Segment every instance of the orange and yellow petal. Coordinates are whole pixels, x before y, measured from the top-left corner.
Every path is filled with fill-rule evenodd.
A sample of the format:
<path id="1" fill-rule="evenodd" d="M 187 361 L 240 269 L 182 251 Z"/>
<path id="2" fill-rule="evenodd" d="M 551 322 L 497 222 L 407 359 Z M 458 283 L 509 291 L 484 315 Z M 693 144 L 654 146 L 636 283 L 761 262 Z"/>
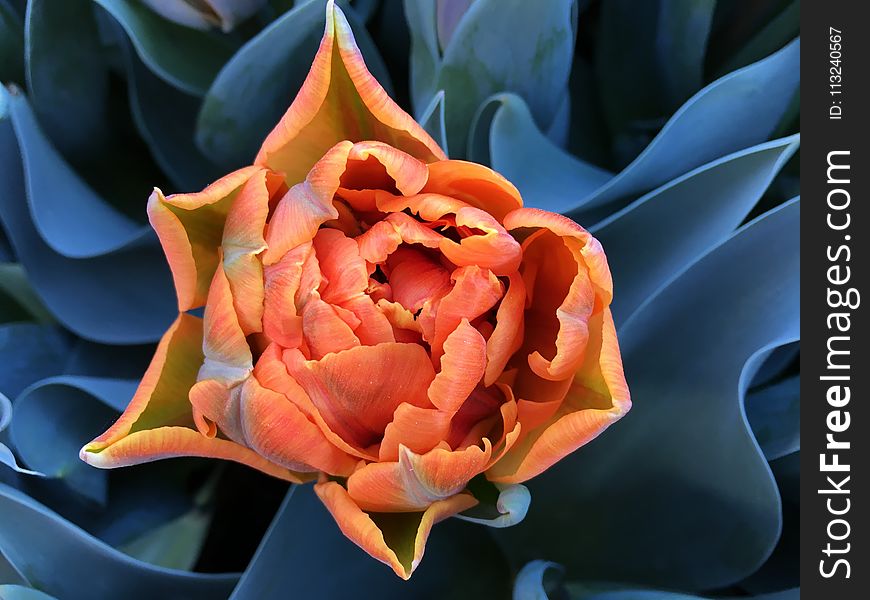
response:
<path id="1" fill-rule="evenodd" d="M 177 294 L 179 310 L 184 311 L 201 306 L 205 303 L 210 283 L 219 260 L 219 253 L 225 221 L 235 198 L 248 180 L 264 169 L 251 166 L 236 171 L 224 177 L 197 193 L 171 195 L 166 198 L 159 189 L 155 189 L 148 201 L 147 211 L 149 219 L 159 238 L 170 266 Z"/>
<path id="2" fill-rule="evenodd" d="M 487 341 L 486 351 L 487 361 L 484 383 L 487 387 L 494 384 L 504 370 L 510 359 L 522 346 L 524 330 L 524 314 L 526 299 L 526 291 L 523 279 L 518 273 L 513 273 L 508 276 L 508 286 L 496 313 L 496 325 L 491 335 Z"/>
<path id="3" fill-rule="evenodd" d="M 394 414 L 392 422 L 387 425 L 379 449 L 378 459 L 382 462 L 397 462 L 399 458 L 399 447 L 404 446 L 416 453 L 422 454 L 431 450 L 447 438 L 451 425 L 452 413 L 446 412 L 432 408 L 420 407 L 407 403 L 402 403 L 397 408 Z"/>
<path id="4" fill-rule="evenodd" d="M 460 494 L 435 503 L 422 512 L 404 513 L 366 513 L 356 505 L 344 488 L 336 482 L 323 480 L 315 485 L 315 492 L 330 512 L 344 535 L 374 558 L 391 567 L 396 574 L 405 580 L 409 579 L 423 558 L 426 542 L 433 526 L 440 521 L 476 506 L 477 500 L 469 494 Z"/>
<path id="5" fill-rule="evenodd" d="M 395 462 L 385 462 L 368 464 L 355 471 L 347 480 L 347 490 L 354 502 L 363 510 L 377 512 L 396 512 L 422 510 L 431 504 L 453 496 L 463 491 L 470 480 L 485 469 L 490 459 L 492 450 L 489 439 L 483 438 L 484 448 L 474 445 L 455 451 L 442 447 L 435 448 L 423 454 L 417 454 L 402 445 L 399 449 L 399 460 Z"/>
<path id="6" fill-rule="evenodd" d="M 520 403 L 518 420 L 523 424 L 523 437 L 497 462 L 487 472 L 487 477 L 492 481 L 504 483 L 521 483 L 542 472 L 570 453 L 593 439 L 628 412 L 631 406 L 630 394 L 625 380 L 613 321 L 609 308 L 593 318 L 587 361 L 573 379 L 564 400 L 552 416 L 542 423 L 534 423 L 536 411 L 528 411 L 534 406 Z"/>
<path id="7" fill-rule="evenodd" d="M 438 145 L 411 116 L 404 112 L 389 96 L 368 70 L 344 15 L 333 1 L 327 3 L 325 32 L 307 78 L 291 106 L 263 144 L 254 163 L 284 173 L 288 185 L 293 185 L 303 180 L 309 170 L 331 146 L 343 140 L 358 142 L 369 140 L 382 142 L 427 163 L 447 158 Z"/>
<path id="8" fill-rule="evenodd" d="M 203 350 L 204 360 L 198 379 L 213 379 L 229 385 L 242 381 L 249 375 L 253 367 L 253 359 L 250 347 L 238 319 L 228 279 L 221 264 L 215 271 L 204 314 Z"/>

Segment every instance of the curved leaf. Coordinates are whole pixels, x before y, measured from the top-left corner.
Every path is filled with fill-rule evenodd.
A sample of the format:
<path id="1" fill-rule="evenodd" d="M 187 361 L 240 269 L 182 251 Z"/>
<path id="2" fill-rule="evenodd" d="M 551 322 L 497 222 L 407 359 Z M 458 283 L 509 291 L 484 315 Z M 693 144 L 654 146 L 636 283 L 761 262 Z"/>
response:
<path id="1" fill-rule="evenodd" d="M 133 559 L 106 545 L 27 496 L 8 486 L 0 484 L 0 512 L 5 516 L 0 523 L 0 542 L 11 564 L 33 581 L 39 582 L 40 589 L 65 600 L 87 600 L 106 597 L 121 597 L 132 600 L 149 600 L 157 597 L 173 600 L 219 599 L 227 597 L 238 579 L 237 574 L 203 574 L 180 571 L 158 567 Z"/>
<path id="2" fill-rule="evenodd" d="M 541 560 L 535 560 L 526 564 L 519 572 L 516 577 L 513 592 L 513 600 L 549 600 L 548 590 L 545 581 L 548 571 L 554 571 L 561 576 L 565 570 L 557 563 Z"/>
<path id="3" fill-rule="evenodd" d="M 54 597 L 32 588 L 16 585 L 5 584 L 0 586 L 0 600 L 55 600 Z"/>
<path id="4" fill-rule="evenodd" d="M 141 246 L 87 259 L 72 259 L 57 253 L 47 245 L 34 226 L 27 208 L 23 174 L 16 166 L 19 160 L 18 146 L 9 119 L 4 118 L 0 106 L 0 164 L 6 165 L 0 184 L 0 219 L 21 262 L 28 274 L 31 283 L 49 310 L 62 324 L 86 339 L 112 343 L 143 343 L 157 340 L 176 314 L 172 282 L 163 254 L 155 240 Z M 69 199 L 70 190 L 61 188 L 56 192 L 62 200 Z M 0 104 L 5 103 L 9 95 L 0 91 Z M 58 172 L 51 172 L 47 179 L 58 178 Z"/>
<path id="5" fill-rule="evenodd" d="M 301 598 L 315 597 L 324 600 L 347 598 L 348 590 L 365 590 L 365 595 L 383 600 L 392 599 L 411 600 L 429 598 L 473 599 L 502 597 L 507 595 L 508 574 L 502 556 L 487 533 L 487 529 L 449 519 L 435 526 L 427 544 L 426 555 L 410 581 L 403 581 L 394 575 L 389 568 L 375 561 L 345 538 L 327 511 L 308 487 L 294 486 L 283 503 L 233 595 L 232 600 L 277 600 L 285 598 L 288 589 Z M 311 577 L 312 573 L 329 573 L 329 577 Z"/>
<path id="6" fill-rule="evenodd" d="M 103 149 L 108 138 L 107 122 L 109 83 L 109 66 L 104 54 L 94 13 L 92 0 L 69 0 L 59 3 L 48 0 L 31 0 L 27 6 L 25 24 L 26 72 L 29 95 L 34 110 L 47 134 L 62 153 L 74 159 L 96 155 Z"/>
<path id="7" fill-rule="evenodd" d="M 17 264 L 0 264 L 0 323 L 27 320 L 32 320 L 45 323 L 51 323 L 52 319 L 31 287 L 21 266 Z"/>
<path id="8" fill-rule="evenodd" d="M 499 528 L 514 526 L 519 523 L 525 518 L 532 498 L 527 487 L 520 484 L 495 484 L 485 481 L 472 481 L 470 488 L 479 502 L 477 506 L 455 516 L 459 519 L 487 526 Z"/>
<path id="9" fill-rule="evenodd" d="M 800 376 L 794 376 L 781 381 L 753 391 L 746 397 L 746 412 L 753 432 L 767 459 L 774 460 L 797 451 L 800 447 Z"/>
<path id="10" fill-rule="evenodd" d="M 782 167 L 798 148 L 799 136 L 793 136 L 746 149 L 703 166 L 649 193 L 590 229 L 606 249 L 617 292 L 611 306 L 617 326 L 628 318 L 644 300 L 709 249 L 726 239 L 751 211 Z"/>
<path id="11" fill-rule="evenodd" d="M 40 381 L 22 392 L 16 399 L 15 417 L 10 428 L 11 440 L 23 462 L 48 477 L 60 479 L 76 492 L 100 504 L 106 504 L 107 484 L 107 472 L 92 468 L 80 460 L 78 454 L 82 441 L 93 437 L 125 407 L 136 388 L 136 382 L 69 376 L 61 376 Z"/>
<path id="12" fill-rule="evenodd" d="M 35 471 L 22 468 L 17 463 L 14 455 L 10 449 L 2 443 L 0 443 L 0 464 L 7 466 L 17 473 L 28 475 L 42 476 L 44 474 Z M 0 434 L 4 431 L 12 420 L 12 406 L 10 401 L 4 394 L 0 393 Z M 0 564 L 3 561 L 2 554 L 0 554 Z M 2 569 L 0 569 L 0 575 L 2 575 Z"/>
<path id="13" fill-rule="evenodd" d="M 93 0 L 113 16 L 128 34 L 139 55 L 152 72 L 179 89 L 194 95 L 203 96 L 219 70 L 232 55 L 235 48 L 229 37 L 214 33 L 206 33 L 178 25 L 163 18 L 147 8 L 143 3 L 131 0 Z"/>
<path id="14" fill-rule="evenodd" d="M 525 99 L 536 122 L 544 129 L 549 129 L 566 93 L 574 47 L 577 9 L 575 0 L 556 0 L 544 3 L 533 3 L 522 0 L 476 0 L 462 17 L 443 54 L 434 89 L 445 91 L 447 137 L 455 156 L 461 158 L 465 156 L 469 127 L 479 105 L 492 94 L 505 91 L 514 92 Z M 505 37 L 518 30 L 524 33 L 512 37 L 509 52 L 505 52 Z M 415 98 L 417 109 L 421 109 L 429 102 L 428 98 Z"/>
<path id="15" fill-rule="evenodd" d="M 534 133 L 533 124 L 515 102 L 499 109 L 492 121 L 490 136 L 491 166 L 517 185 L 530 205 L 551 207 L 569 214 L 580 223 L 593 223 L 601 219 L 603 210 L 612 210 L 611 203 L 640 192 L 652 189 L 710 161 L 765 141 L 774 130 L 788 106 L 799 79 L 799 41 L 794 41 L 783 49 L 763 60 L 713 82 L 690 99 L 674 114 L 644 151 L 620 173 L 609 178 L 607 172 L 573 157 L 547 141 L 540 132 Z M 546 169 L 540 177 L 536 169 Z"/>
<path id="16" fill-rule="evenodd" d="M 419 121 L 428 134 L 432 136 L 445 153 L 449 155 L 447 140 L 445 120 L 445 95 L 443 90 L 439 90 L 433 97 L 429 105 L 425 108 L 420 117 Z"/>
<path id="17" fill-rule="evenodd" d="M 70 346 L 70 341 L 63 331 L 56 327 L 31 323 L 12 323 L 0 325 L 0 391 L 13 399 L 25 388 L 34 382 L 61 372 Z"/>
<path id="18" fill-rule="evenodd" d="M 749 383 L 756 354 L 796 338 L 799 320 L 799 202 L 793 201 L 749 224 L 698 261 L 646 303 L 623 325 L 620 342 L 634 405 L 631 414 L 615 427 L 528 484 L 535 501 L 524 522 L 516 527 L 493 532 L 517 564 L 544 555 L 565 565 L 571 578 L 608 579 L 690 590 L 724 587 L 754 572 L 770 553 L 780 533 L 780 500 L 775 482 L 747 424 L 741 398 Z"/>
<path id="19" fill-rule="evenodd" d="M 309 0 L 298 5 L 268 26 L 237 52 L 221 71 L 208 91 L 197 122 L 196 139 L 199 146 L 211 160 L 227 168 L 250 164 L 262 142 L 291 104 L 310 69 L 310 59 L 314 56 L 323 33 L 325 2 L 321 0 Z M 390 87 L 387 72 L 374 44 L 353 11 L 347 11 L 346 16 L 369 69 L 389 93 Z"/>

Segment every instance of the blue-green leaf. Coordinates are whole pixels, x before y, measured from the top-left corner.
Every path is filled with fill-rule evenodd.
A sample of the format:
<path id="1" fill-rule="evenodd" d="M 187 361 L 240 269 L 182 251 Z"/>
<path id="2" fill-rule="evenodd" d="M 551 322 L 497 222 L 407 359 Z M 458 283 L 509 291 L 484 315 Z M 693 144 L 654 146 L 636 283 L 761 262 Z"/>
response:
<path id="1" fill-rule="evenodd" d="M 702 258 L 642 306 L 623 327 L 619 338 L 634 406 L 628 416 L 592 442 L 528 484 L 535 502 L 522 525 L 493 532 L 518 565 L 543 555 L 565 565 L 570 579 L 629 581 L 666 588 L 697 590 L 728 586 L 755 571 L 769 555 L 781 531 L 780 498 L 768 466 L 748 426 L 741 399 L 751 380 L 756 355 L 796 338 L 799 325 L 799 202 L 792 201 L 746 226 Z"/>
<path id="2" fill-rule="evenodd" d="M 45 241 L 33 224 L 28 206 L 23 173 L 18 166 L 20 159 L 18 143 L 9 119 L 4 116 L 9 103 L 9 95 L 0 89 L 0 164 L 4 164 L 4 175 L 0 182 L 0 218 L 21 263 L 27 272 L 31 283 L 48 309 L 62 324 L 86 339 L 112 343 L 141 343 L 154 341 L 160 337 L 176 313 L 171 277 L 161 250 L 152 234 L 129 249 L 86 259 L 72 259 L 58 253 Z M 110 212 L 108 207 L 97 208 L 87 214 L 90 204 L 79 197 L 75 203 L 70 199 L 77 188 L 61 169 L 42 172 L 43 181 L 33 185 L 56 195 L 56 201 L 78 207 L 82 213 L 65 222 L 66 229 L 74 230 L 70 223 L 82 224 L 82 228 L 93 232 L 110 228 L 93 225 L 86 227 L 83 222 Z M 106 246 L 70 233 L 60 232 L 61 222 L 55 222 L 64 246 L 75 248 L 75 241 L 81 241 L 78 254 L 87 254 Z M 21 98 L 11 101 L 19 106 L 18 115 L 24 115 L 23 124 L 31 114 Z M 125 240 L 117 232 L 109 247 Z M 60 207 L 64 215 L 69 212 Z"/>
<path id="3" fill-rule="evenodd" d="M 513 600 L 549 600 L 549 596 L 545 579 L 548 576 L 548 572 L 554 572 L 560 576 L 563 574 L 564 570 L 558 563 L 541 560 L 535 560 L 524 565 L 517 575 L 515 580 L 513 592 Z"/>
<path id="4" fill-rule="evenodd" d="M 437 76 L 429 94 L 414 95 L 414 103 L 419 115 L 428 104 L 435 90 L 445 90 L 447 140 L 457 158 L 465 157 L 469 128 L 480 103 L 493 94 L 504 91 L 516 93 L 525 99 L 538 125 L 545 130 L 549 129 L 566 93 L 574 47 L 576 24 L 576 4 L 574 0 L 557 0 L 545 3 L 532 3 L 522 0 L 476 0 L 462 17 L 450 40 L 437 67 Z M 432 26 L 425 21 L 434 18 L 433 3 L 424 1 L 407 15 L 421 20 L 411 26 L 412 34 L 419 32 L 427 37 L 415 41 L 415 48 L 431 48 Z M 518 30 L 524 34 L 511 38 L 509 53 L 505 51 L 505 38 Z M 416 59 L 425 55 L 415 50 L 412 60 L 412 70 L 417 68 Z M 420 79 L 415 73 L 411 78 L 417 83 Z M 429 64 L 421 66 L 428 73 Z"/>
<path id="5" fill-rule="evenodd" d="M 746 410 L 748 419 L 757 440 L 768 460 L 774 460 L 796 451 L 800 448 L 800 376 L 794 376 L 752 391 L 746 397 Z"/>
<path id="6" fill-rule="evenodd" d="M 15 472 L 27 475 L 42 476 L 43 474 L 33 470 L 25 469 L 19 466 L 12 451 L 4 444 L 0 441 L 0 464 L 10 468 Z M 8 426 L 12 418 L 12 406 L 10 401 L 4 394 L 0 393 L 0 433 L 2 433 Z M 0 562 L 2 562 L 2 556 L 0 556 Z"/>
<path id="7" fill-rule="evenodd" d="M 247 43 L 224 67 L 208 91 L 197 122 L 196 140 L 199 146 L 211 160 L 227 168 L 232 168 L 251 163 L 262 141 L 278 122 L 292 102 L 308 73 L 323 32 L 325 9 L 324 0 L 309 0 L 298 5 L 275 21 Z M 369 69 L 389 93 L 390 86 L 386 69 L 372 41 L 354 13 L 349 10 L 345 13 Z"/>
<path id="8" fill-rule="evenodd" d="M 628 156 L 629 160 L 650 141 L 651 136 L 643 123 L 666 116 L 702 87 L 704 59 L 716 0 L 652 0 L 639 3 L 632 0 L 611 0 L 602 4 L 596 55 L 597 85 L 601 95 L 601 105 L 615 136 L 614 149 L 618 157 Z"/>
<path id="9" fill-rule="evenodd" d="M 506 596 L 509 576 L 503 558 L 487 533 L 488 529 L 451 519 L 435 525 L 428 542 L 424 559 L 410 581 L 402 581 L 388 568 L 373 559 L 343 536 L 332 518 L 309 487 L 294 486 L 289 493 L 233 595 L 231 600 L 284 600 L 288 589 L 300 598 L 315 598 L 326 600 L 347 598 L 349 590 L 365 590 L 365 595 L 382 600 L 410 600 L 436 598 L 466 599 L 497 598 Z M 329 573 L 324 577 L 311 577 L 319 573 Z"/>
<path id="10" fill-rule="evenodd" d="M 32 383 L 46 377 L 52 376 L 62 372 L 70 344 L 70 339 L 60 328 L 33 323 L 11 323 L 0 325 L 0 392 L 14 399 L 21 391 Z"/>
<path id="11" fill-rule="evenodd" d="M 149 600 L 160 597 L 169 600 L 216 600 L 226 598 L 238 580 L 237 574 L 200 574 L 157 567 L 132 558 L 106 545 L 27 496 L 11 487 L 0 484 L 0 512 L 4 517 L 0 522 L 0 543 L 10 562 L 32 582 L 38 583 L 40 589 L 65 600 L 91 600 L 95 598 L 121 597 L 132 600 Z"/>
<path id="12" fill-rule="evenodd" d="M 91 467 L 79 459 L 79 450 L 84 442 L 99 435 L 126 405 L 136 389 L 136 382 L 69 376 L 61 376 L 40 381 L 22 392 L 16 399 L 14 418 L 10 427 L 11 440 L 23 462 L 48 477 L 59 479 L 77 493 L 100 504 L 106 504 L 107 484 L 107 472 Z"/>
<path id="13" fill-rule="evenodd" d="M 159 16 L 140 2 L 133 0 L 93 0 L 111 14 L 126 31 L 143 61 L 157 75 L 179 89 L 194 95 L 203 96 L 219 70 L 235 51 L 235 45 L 230 38 L 217 33 L 202 32 L 175 24 Z"/>
<path id="14" fill-rule="evenodd" d="M 572 157 L 547 141 L 543 135 L 533 130 L 534 125 L 516 101 L 509 101 L 500 108 L 492 120 L 490 135 L 491 166 L 518 186 L 528 204 L 568 213 L 581 223 L 589 224 L 600 220 L 602 210 L 611 210 L 615 201 L 663 185 L 674 178 L 715 159 L 765 141 L 777 125 L 788 106 L 799 79 L 799 41 L 794 41 L 780 51 L 761 61 L 717 80 L 696 94 L 675 113 L 645 150 L 620 173 L 612 177 L 605 171 Z M 540 169 L 547 170 L 539 177 Z"/>
<path id="15" fill-rule="evenodd" d="M 91 0 L 69 0 L 59 3 L 48 0 L 31 0 L 27 6 L 25 25 L 26 71 L 29 95 L 34 110 L 48 136 L 63 154 L 74 159 L 93 157 L 105 149 L 109 134 L 107 117 L 109 97 L 109 66 L 101 42 Z"/>
<path id="16" fill-rule="evenodd" d="M 510 527 L 519 523 L 525 518 L 532 498 L 527 487 L 520 484 L 490 484 L 486 482 L 492 489 L 490 493 L 480 494 L 472 490 L 479 502 L 477 506 L 457 515 L 457 518 L 482 525 L 499 528 Z"/>
<path id="17" fill-rule="evenodd" d="M 31 320 L 46 323 L 51 323 L 52 319 L 33 290 L 27 279 L 26 274 L 20 265 L 12 263 L 0 264 L 0 323 L 24 320 Z"/>
<path id="18" fill-rule="evenodd" d="M 707 164 L 654 190 L 590 229 L 604 246 L 614 279 L 615 294 L 612 308 L 617 327 L 660 287 L 711 248 L 727 238 L 750 212 L 781 168 L 797 149 L 800 137 L 793 136 L 746 149 Z"/>
<path id="19" fill-rule="evenodd" d="M 122 53 L 126 67 L 131 109 L 136 126 L 155 160 L 176 186 L 176 190 L 162 190 L 167 193 L 198 191 L 222 175 L 219 168 L 206 158 L 195 144 L 194 135 L 196 116 L 201 106 L 201 99 L 174 88 L 152 73 L 135 53 L 127 40 L 121 39 Z"/>
<path id="20" fill-rule="evenodd" d="M 445 95 L 443 90 L 439 90 L 432 98 L 431 102 L 423 111 L 420 117 L 419 122 L 423 127 L 433 138 L 439 145 L 446 154 L 448 154 L 447 138 L 445 120 Z"/>
<path id="21" fill-rule="evenodd" d="M 0 600 L 55 600 L 55 598 L 33 588 L 17 585 L 5 584 L 0 586 Z"/>

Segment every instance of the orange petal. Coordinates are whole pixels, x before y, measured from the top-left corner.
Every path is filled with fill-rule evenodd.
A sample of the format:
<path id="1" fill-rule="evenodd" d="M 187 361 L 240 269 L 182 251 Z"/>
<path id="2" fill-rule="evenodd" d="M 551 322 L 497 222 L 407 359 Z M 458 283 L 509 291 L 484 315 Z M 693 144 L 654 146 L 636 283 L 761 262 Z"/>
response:
<path id="1" fill-rule="evenodd" d="M 525 284 L 519 273 L 511 273 L 509 277 L 508 287 L 496 313 L 496 325 L 491 335 L 487 341 L 487 363 L 484 384 L 489 387 L 498 379 L 510 359 L 522 346 L 524 329 L 524 313 L 526 298 Z"/>
<path id="2" fill-rule="evenodd" d="M 274 264 L 287 252 L 300 245 L 312 240 L 322 224 L 338 218 L 339 214 L 333 203 L 333 198 L 340 183 L 340 178 L 345 168 L 352 144 L 346 141 L 337 143 L 324 154 L 317 163 L 313 165 L 304 180 L 292 186 L 278 203 L 267 227 L 266 234 L 267 249 L 263 256 L 264 265 Z"/>
<path id="3" fill-rule="evenodd" d="M 264 303 L 263 330 L 267 337 L 287 348 L 296 348 L 300 346 L 303 337 L 302 320 L 296 309 L 296 296 L 302 281 L 304 264 L 313 251 L 312 243 L 306 243 L 298 246 L 286 253 L 280 261 L 265 268 L 264 273 L 265 284 L 264 289 L 265 298 Z"/>
<path id="4" fill-rule="evenodd" d="M 352 445 L 347 442 L 334 432 L 330 428 L 299 383 L 289 374 L 287 364 L 293 364 L 295 370 L 303 368 L 305 358 L 298 349 L 282 350 L 277 344 L 271 344 L 266 349 L 255 366 L 254 375 L 260 385 L 281 394 L 301 410 L 304 415 L 319 428 L 324 437 L 337 448 L 348 455 L 367 460 L 377 460 L 376 454 Z"/>
<path id="5" fill-rule="evenodd" d="M 278 188 L 279 180 L 264 170 L 255 174 L 246 182 L 230 210 L 224 227 L 222 245 L 224 269 L 232 291 L 233 301 L 244 335 L 262 331 L 263 303 L 264 299 L 263 268 L 258 256 L 266 247 L 264 236 L 271 193 Z"/>
<path id="6" fill-rule="evenodd" d="M 596 315 L 590 325 L 591 332 L 587 362 L 575 377 L 564 401 L 554 415 L 531 431 L 523 431 L 527 435 L 515 444 L 487 473 L 488 480 L 504 483 L 521 483 L 542 472 L 559 460 L 596 437 L 610 425 L 626 414 L 631 406 L 630 396 L 625 380 L 613 321 L 609 308 Z M 524 415 L 519 415 L 521 423 Z"/>
<path id="7" fill-rule="evenodd" d="M 421 510 L 435 502 L 451 497 L 463 491 L 470 480 L 484 470 L 491 456 L 490 440 L 483 438 L 484 449 L 474 445 L 458 451 L 441 448 L 436 448 L 422 455 L 414 453 L 404 446 L 400 447 L 398 462 L 368 464 L 355 471 L 347 480 L 347 489 L 350 496 L 362 510 L 378 512 L 397 512 Z"/>
<path id="8" fill-rule="evenodd" d="M 460 494 L 433 504 L 421 513 L 368 514 L 359 508 L 340 484 L 330 481 L 322 481 L 315 485 L 315 492 L 330 512 L 344 535 L 374 558 L 390 566 L 396 574 L 405 580 L 409 579 L 423 558 L 426 540 L 434 524 L 476 505 L 478 501 L 469 494 Z"/>
<path id="9" fill-rule="evenodd" d="M 332 145 L 343 140 L 357 142 L 372 140 L 383 142 L 427 163 L 447 158 L 436 142 L 406 113 L 396 104 L 368 71 L 343 12 L 331 0 L 327 3 L 325 32 L 307 78 L 294 101 L 282 119 L 265 140 L 255 161 L 256 165 L 267 165 L 274 170 L 284 172 L 289 186 L 302 180 L 308 171 Z"/>
<path id="10" fill-rule="evenodd" d="M 340 304 L 345 301 L 364 292 L 368 285 L 368 273 L 365 260 L 360 256 L 359 248 L 356 242 L 339 231 L 334 229 L 321 229 L 314 237 L 314 245 L 321 272 L 327 282 L 325 286 L 321 288 L 320 294 L 324 301 L 333 304 Z"/>
<path id="11" fill-rule="evenodd" d="M 465 237 L 458 243 L 448 238 L 442 238 L 440 248 L 442 252 L 450 261 L 458 266 L 467 266 L 476 265 L 490 270 L 499 276 L 508 275 L 516 271 L 522 258 L 522 250 L 516 240 L 488 213 L 473 207 L 463 207 L 455 212 L 456 227 L 466 227 L 483 232 Z"/>
<path id="12" fill-rule="evenodd" d="M 501 222 L 509 212 L 523 207 L 522 199 L 516 187 L 498 173 L 480 164 L 457 160 L 448 160 L 429 165 L 429 177 L 421 193 L 434 193 L 458 199 L 491 214 Z"/>
<path id="13" fill-rule="evenodd" d="M 347 169 L 342 178 L 342 188 L 352 190 L 375 189 L 389 189 L 394 188 L 406 196 L 417 194 L 427 181 L 428 171 L 426 164 L 404 152 L 382 142 L 374 141 L 364 141 L 355 143 L 348 158 Z M 372 210 L 372 206 L 362 210 Z"/>
<path id="14" fill-rule="evenodd" d="M 248 445 L 260 455 L 275 463 L 292 470 L 302 472 L 318 470 L 337 476 L 348 476 L 354 469 L 357 459 L 343 452 L 329 442 L 317 426 L 306 418 L 299 408 L 284 395 L 264 387 L 254 378 L 249 378 L 241 387 L 241 422 Z"/>
<path id="15" fill-rule="evenodd" d="M 390 256 L 388 261 L 390 286 L 393 293 L 393 300 L 413 312 L 420 310 L 426 302 L 439 298 L 450 290 L 450 274 L 442 265 L 423 253 L 411 248 L 401 248 Z"/>
<path id="16" fill-rule="evenodd" d="M 194 416 L 199 432 L 208 437 L 215 437 L 217 433 L 217 428 L 227 437 L 240 444 L 246 445 L 244 434 L 241 427 L 239 402 L 241 390 L 241 384 L 235 384 L 231 386 L 213 379 L 208 379 L 197 382 L 191 389 L 189 395 L 190 402 L 194 410 Z"/>
<path id="17" fill-rule="evenodd" d="M 506 226 L 525 238 L 522 272 L 531 302 L 526 314 L 526 332 L 525 347 L 530 367 L 540 378 L 558 380 L 570 377 L 583 362 L 589 334 L 588 322 L 594 312 L 599 312 L 610 303 L 612 285 L 608 268 L 600 245 L 590 234 L 565 217 L 535 209 L 520 209 L 508 215 L 505 220 Z"/>
<path id="18" fill-rule="evenodd" d="M 327 303 L 317 298 L 312 298 L 306 304 L 302 312 L 302 323 L 305 342 L 313 359 L 319 359 L 330 353 L 334 353 L 360 346 L 360 340 L 355 334 L 352 328 L 339 312 L 340 308 Z"/>
<path id="19" fill-rule="evenodd" d="M 350 443 L 365 448 L 380 440 L 398 405 L 405 402 L 418 406 L 427 406 L 426 390 L 434 377 L 434 372 L 425 349 L 417 344 L 385 343 L 374 346 L 361 346 L 328 355 L 319 360 L 287 365 L 289 373 L 299 382 L 332 430 Z"/>
<path id="20" fill-rule="evenodd" d="M 452 414 L 436 409 L 419 407 L 406 403 L 402 403 L 397 407 L 392 420 L 386 427 L 383 439 L 380 446 L 378 458 L 380 462 L 395 462 L 399 460 L 399 445 L 405 446 L 414 452 L 421 454 L 433 449 L 446 439 L 450 429 Z"/>
<path id="21" fill-rule="evenodd" d="M 258 469 L 268 474 L 291 481 L 300 482 L 305 478 L 270 462 L 249 449 L 228 440 L 204 436 L 193 428 L 192 406 L 188 400 L 188 393 L 196 381 L 197 372 L 202 362 L 202 320 L 182 313 L 161 339 L 154 356 L 133 398 L 119 419 L 104 433 L 81 449 L 80 458 L 95 467 L 110 468 L 132 465 L 177 456 L 198 456 L 232 460 Z"/>
<path id="22" fill-rule="evenodd" d="M 234 307 L 232 295 L 227 277 L 221 265 L 215 271 L 204 314 L 204 326 L 203 349 L 205 360 L 198 376 L 198 380 L 213 379 L 228 384 L 240 382 L 248 376 L 253 367 L 252 353 L 240 324 Z"/>
<path id="23" fill-rule="evenodd" d="M 475 266 L 458 267 L 451 276 L 454 282 L 453 289 L 442 298 L 435 313 L 435 325 L 434 336 L 430 342 L 432 350 L 432 359 L 437 363 L 443 352 L 443 345 L 447 338 L 459 325 L 463 318 L 471 321 L 486 313 L 501 299 L 503 292 L 503 284 L 491 271 Z"/>
<path id="24" fill-rule="evenodd" d="M 179 310 L 183 312 L 204 305 L 210 283 L 219 260 L 219 252 L 225 220 L 233 201 L 249 178 L 263 170 L 253 166 L 238 170 L 220 179 L 198 193 L 172 195 L 166 198 L 159 189 L 155 189 L 149 199 L 147 210 L 149 219 L 161 242 L 172 272 L 178 299 Z"/>
<path id="25" fill-rule="evenodd" d="M 458 327 L 450 333 L 444 344 L 444 352 L 440 362 L 441 367 L 428 390 L 428 396 L 433 405 L 446 412 L 455 413 L 482 379 L 486 368 L 486 340 L 466 319 L 462 319 Z"/>

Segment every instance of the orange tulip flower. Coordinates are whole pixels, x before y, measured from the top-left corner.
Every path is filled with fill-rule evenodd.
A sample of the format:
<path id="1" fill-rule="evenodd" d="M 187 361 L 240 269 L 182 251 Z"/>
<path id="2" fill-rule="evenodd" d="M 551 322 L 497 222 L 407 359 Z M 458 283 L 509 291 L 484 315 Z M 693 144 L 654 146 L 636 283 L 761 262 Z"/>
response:
<path id="1" fill-rule="evenodd" d="M 501 485 L 525 482 L 590 440 L 629 411 L 630 401 L 609 306 L 613 291 L 606 259 L 599 242 L 574 222 L 557 214 L 524 207 L 516 187 L 484 165 L 448 159 L 430 136 L 391 100 L 366 68 L 341 9 L 328 2 L 325 34 L 307 79 L 289 110 L 265 141 L 253 165 L 227 175 L 199 193 L 165 196 L 155 189 L 147 210 L 173 272 L 180 314 L 163 338 L 131 404 L 109 430 L 82 449 L 81 458 L 96 467 L 111 468 L 176 456 L 205 456 L 237 461 L 292 482 L 316 481 L 315 490 L 347 537 L 406 579 L 421 561 L 428 532 L 436 522 L 474 507 L 478 502 L 467 486 L 476 476 Z M 204 305 L 203 320 L 186 312 Z"/>

